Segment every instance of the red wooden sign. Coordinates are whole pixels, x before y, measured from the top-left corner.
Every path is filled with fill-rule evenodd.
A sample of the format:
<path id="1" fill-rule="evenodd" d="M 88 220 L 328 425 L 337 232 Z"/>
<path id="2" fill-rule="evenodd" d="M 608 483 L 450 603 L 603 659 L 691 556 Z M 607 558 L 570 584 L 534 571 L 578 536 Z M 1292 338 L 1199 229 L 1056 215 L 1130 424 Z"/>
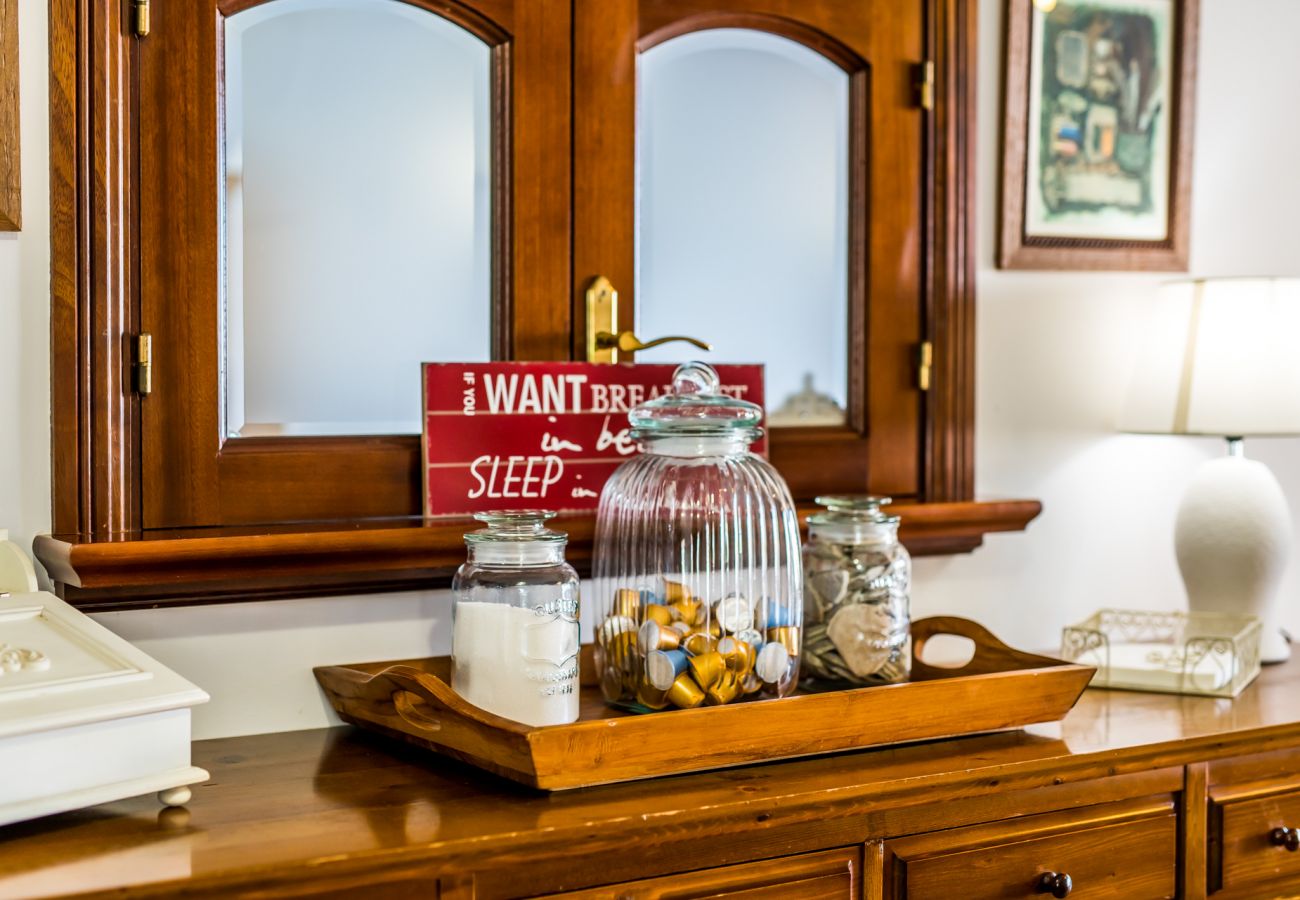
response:
<path id="1" fill-rule="evenodd" d="M 674 364 L 602 364 L 551 362 L 515 362 L 511 363 L 430 363 L 423 366 L 424 409 L 423 454 L 425 516 L 459 515 L 504 508 L 542 508 L 563 511 L 595 509 L 603 483 L 620 463 L 638 451 L 629 431 L 627 412 L 644 401 L 669 392 Z M 761 365 L 717 365 L 723 392 L 763 406 L 763 369 Z M 765 437 L 751 447 L 755 452 L 766 453 Z"/>

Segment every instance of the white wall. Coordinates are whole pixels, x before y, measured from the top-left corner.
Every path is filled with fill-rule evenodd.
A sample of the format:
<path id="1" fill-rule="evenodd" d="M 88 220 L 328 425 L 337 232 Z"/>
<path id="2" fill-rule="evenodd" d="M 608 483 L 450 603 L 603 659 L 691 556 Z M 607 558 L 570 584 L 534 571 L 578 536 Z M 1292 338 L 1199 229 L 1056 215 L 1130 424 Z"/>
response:
<path id="1" fill-rule="evenodd" d="M 1173 608 L 1182 602 L 1171 546 L 1172 520 L 1182 485 L 1198 462 L 1221 452 L 1215 441 L 1114 435 L 1111 430 L 1156 277 L 1127 274 L 1009 273 L 992 269 L 1002 0 L 981 0 L 979 219 L 978 485 L 982 496 L 1040 497 L 1046 510 L 1026 534 L 994 536 L 972 556 L 918 561 L 913 598 L 918 615 L 949 611 L 980 619 L 1011 642 L 1026 646 L 1051 646 L 1062 625 L 1104 603 Z M 1197 275 L 1256 273 L 1300 274 L 1291 215 L 1300 205 L 1300 181 L 1289 159 L 1300 142 L 1300 122 L 1287 113 L 1300 78 L 1300 61 L 1290 51 L 1290 36 L 1300 30 L 1300 4 L 1292 0 L 1203 0 L 1192 268 Z M 195 717 L 198 737 L 319 726 L 329 719 L 309 674 L 314 664 L 409 656 L 446 648 L 447 597 L 441 593 L 322 599 L 101 615 L 100 620 L 207 689 L 214 700 Z M 0 237 L 0 517 L 23 543 L 48 525 L 48 296 L 44 0 L 21 0 L 26 229 L 19 238 Z M 1249 452 L 1269 463 L 1300 510 L 1300 441 L 1254 441 Z M 1291 628 L 1300 634 L 1300 572 L 1295 567 L 1284 584 Z"/>

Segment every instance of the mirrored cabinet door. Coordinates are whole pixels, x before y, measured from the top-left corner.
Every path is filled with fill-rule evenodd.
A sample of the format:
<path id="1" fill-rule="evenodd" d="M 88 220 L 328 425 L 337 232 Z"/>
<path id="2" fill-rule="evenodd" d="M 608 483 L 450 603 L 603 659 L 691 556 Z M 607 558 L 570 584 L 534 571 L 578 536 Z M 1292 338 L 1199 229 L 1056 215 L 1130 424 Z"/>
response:
<path id="1" fill-rule="evenodd" d="M 189 0 L 156 6 L 148 39 L 140 43 L 140 328 L 153 337 L 154 390 L 140 401 L 142 526 L 153 528 L 419 515 L 420 362 L 563 357 L 569 354 L 569 0 Z"/>
<path id="2" fill-rule="evenodd" d="M 714 344 L 713 360 L 765 363 L 772 457 L 799 498 L 853 490 L 919 498 L 924 492 L 921 475 L 923 398 L 916 381 L 917 353 L 924 335 L 922 247 L 926 113 L 917 103 L 916 72 L 925 55 L 923 0 L 577 0 L 575 7 L 575 279 L 609 276 L 620 293 L 620 326 L 647 340 L 662 334 L 693 334 Z M 643 362 L 682 359 L 682 345 L 667 345 L 638 355 Z M 632 140 L 608 140 L 609 129 L 634 135 Z"/>

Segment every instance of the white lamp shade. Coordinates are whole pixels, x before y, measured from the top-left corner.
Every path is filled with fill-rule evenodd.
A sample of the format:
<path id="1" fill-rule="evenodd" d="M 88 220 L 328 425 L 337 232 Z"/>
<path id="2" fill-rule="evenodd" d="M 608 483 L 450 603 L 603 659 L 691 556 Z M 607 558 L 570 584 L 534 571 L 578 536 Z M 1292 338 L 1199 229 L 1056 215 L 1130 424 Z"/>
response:
<path id="1" fill-rule="evenodd" d="M 1151 323 L 1139 343 L 1139 355 L 1119 424 L 1121 431 L 1228 436 L 1300 435 L 1300 279 L 1264 278 L 1226 278 L 1171 283 L 1162 287 Z"/>

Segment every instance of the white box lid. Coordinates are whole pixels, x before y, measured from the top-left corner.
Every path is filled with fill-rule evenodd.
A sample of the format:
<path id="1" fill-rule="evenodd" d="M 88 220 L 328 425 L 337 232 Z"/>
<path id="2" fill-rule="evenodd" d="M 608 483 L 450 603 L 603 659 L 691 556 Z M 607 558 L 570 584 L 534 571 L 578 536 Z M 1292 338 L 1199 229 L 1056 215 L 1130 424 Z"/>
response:
<path id="1" fill-rule="evenodd" d="M 0 738 L 197 705 L 208 700 L 208 694 L 48 592 L 0 594 Z"/>

